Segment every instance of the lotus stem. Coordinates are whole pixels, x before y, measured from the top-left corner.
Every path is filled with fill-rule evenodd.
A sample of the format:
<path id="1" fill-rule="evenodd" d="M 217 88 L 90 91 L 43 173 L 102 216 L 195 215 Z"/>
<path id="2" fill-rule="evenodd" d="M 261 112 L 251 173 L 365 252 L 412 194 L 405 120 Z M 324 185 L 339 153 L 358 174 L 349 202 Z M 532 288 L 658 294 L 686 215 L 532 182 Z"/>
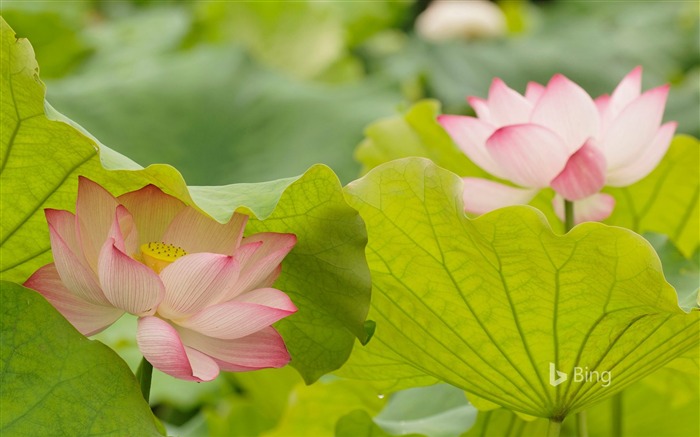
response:
<path id="1" fill-rule="evenodd" d="M 547 435 L 547 437 L 559 437 L 561 429 L 561 422 L 553 419 L 550 419 L 549 424 Z"/>
<path id="2" fill-rule="evenodd" d="M 136 377 L 139 381 L 142 394 L 146 402 L 149 403 L 152 375 L 153 367 L 151 363 L 147 361 L 144 356 L 138 368 L 136 373 Z"/>
<path id="3" fill-rule="evenodd" d="M 564 199 L 565 219 L 564 223 L 565 227 L 565 232 L 569 232 L 574 226 L 574 205 L 573 201 L 565 200 Z"/>
<path id="4" fill-rule="evenodd" d="M 587 420 L 587 415 L 586 411 L 581 411 L 576 415 L 577 427 L 577 437 L 588 437 Z"/>
<path id="5" fill-rule="evenodd" d="M 623 407 L 622 392 L 619 392 L 612 396 L 611 403 L 611 408 L 612 430 L 611 435 L 622 436 L 623 428 L 622 424 L 623 420 Z"/>

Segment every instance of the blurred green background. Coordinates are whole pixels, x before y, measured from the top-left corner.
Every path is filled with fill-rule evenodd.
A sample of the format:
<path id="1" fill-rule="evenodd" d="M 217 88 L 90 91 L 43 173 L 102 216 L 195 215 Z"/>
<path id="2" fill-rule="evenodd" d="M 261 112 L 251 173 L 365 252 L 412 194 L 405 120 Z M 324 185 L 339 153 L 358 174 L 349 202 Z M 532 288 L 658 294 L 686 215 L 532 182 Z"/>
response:
<path id="1" fill-rule="evenodd" d="M 415 31 L 415 21 L 430 1 L 316 2 L 180 2 L 135 0 L 131 1 L 36 2 L 2 1 L 2 15 L 20 36 L 29 38 L 35 49 L 51 105 L 83 126 L 105 144 L 144 165 L 163 161 L 180 169 L 190 186 L 262 181 L 297 175 L 318 161 L 330 165 L 345 184 L 358 176 L 360 166 L 351 156 L 370 122 L 397 113 L 421 98 L 437 98 L 448 113 L 470 113 L 464 97 L 471 95 L 485 96 L 492 78 L 496 75 L 521 92 L 529 80 L 544 82 L 559 71 L 582 85 L 593 97 L 608 92 L 636 65 L 644 65 L 644 89 L 670 81 L 673 85 L 665 119 L 680 121 L 678 132 L 700 135 L 700 58 L 697 2 L 545 2 L 507 1 L 495 3 L 504 24 L 500 32 L 434 43 Z"/>

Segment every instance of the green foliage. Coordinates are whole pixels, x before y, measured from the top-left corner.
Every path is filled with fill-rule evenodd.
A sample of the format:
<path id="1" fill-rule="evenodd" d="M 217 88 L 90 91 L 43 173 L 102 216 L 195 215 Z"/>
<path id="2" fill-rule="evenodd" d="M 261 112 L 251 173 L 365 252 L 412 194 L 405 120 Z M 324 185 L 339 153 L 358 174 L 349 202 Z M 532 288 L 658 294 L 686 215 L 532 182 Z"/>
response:
<path id="1" fill-rule="evenodd" d="M 393 394 L 385 408 L 374 418 L 374 422 L 387 432 L 394 435 L 403 435 L 412 433 L 425 435 L 433 437 L 444 437 L 459 436 L 473 425 L 477 415 L 477 410 L 467 400 L 463 391 L 459 389 L 446 384 L 438 384 L 426 387 L 412 388 Z M 430 398 L 430 402 L 425 401 Z"/>
<path id="2" fill-rule="evenodd" d="M 354 338 L 365 340 L 364 322 L 369 303 L 369 277 L 363 254 L 365 241 L 364 226 L 357 213 L 345 203 L 340 182 L 331 170 L 321 165 L 313 167 L 302 176 L 268 183 L 195 188 L 191 196 L 180 174 L 167 165 L 154 165 L 144 169 L 101 145 L 50 108 L 44 113 L 43 96 L 44 88 L 38 77 L 31 47 L 26 40 L 15 40 L 13 31 L 2 21 L 3 66 L 2 93 L 11 97 L 2 101 L 2 171 L 0 175 L 1 206 L 3 215 L 0 254 L 2 279 L 21 282 L 39 267 L 51 261 L 50 246 L 43 208 L 74 209 L 78 175 L 84 175 L 98 182 L 116 195 L 153 183 L 189 204 L 194 204 L 221 221 L 227 220 L 236 209 L 255 215 L 246 232 L 270 231 L 295 233 L 299 243 L 283 263 L 283 273 L 276 284 L 290 295 L 299 309 L 298 313 L 278 325 L 293 358 L 293 364 L 309 383 L 326 373 L 341 366 L 351 351 Z"/>
<path id="3" fill-rule="evenodd" d="M 658 259 L 646 240 L 628 231 L 595 223 L 582 224 L 563 237 L 553 234 L 541 215 L 529 207 L 510 207 L 470 220 L 463 216 L 460 179 L 424 159 L 408 158 L 383 165 L 345 188 L 349 203 L 359 210 L 368 227 L 367 258 L 373 278 L 374 294 L 370 316 L 378 322 L 375 336 L 367 348 L 377 351 L 388 349 L 411 366 L 489 401 L 532 416 L 560 419 L 609 396 L 698 345 L 699 311 L 687 315 L 678 307 L 676 294 L 663 278 Z M 574 366 L 613 373 L 609 388 L 596 380 L 574 381 Z M 567 381 L 553 388 L 548 382 L 549 362 L 570 375 Z"/>
<path id="4" fill-rule="evenodd" d="M 700 306 L 700 299 L 698 295 L 700 284 L 700 251 L 696 250 L 691 259 L 687 259 L 673 244 L 668 237 L 658 234 L 644 234 L 645 238 L 651 242 L 660 258 L 664 270 L 664 274 L 669 283 L 673 285 L 678 295 L 679 306 L 686 311 L 689 311 Z"/>
<path id="5" fill-rule="evenodd" d="M 700 240 L 700 168 L 697 164 L 700 160 L 700 140 L 687 136 L 676 136 L 663 160 L 647 177 L 629 187 L 604 189 L 616 198 L 616 206 L 612 215 L 605 223 L 629 228 L 639 233 L 648 232 L 657 232 L 668 236 L 685 257 L 689 257 L 698 250 L 698 244 Z"/>
<path id="6" fill-rule="evenodd" d="M 3 280 L 0 285 L 2 303 L 0 317 L 0 349 L 2 356 L 0 362 L 1 396 L 0 434 L 7 437 L 36 435 L 49 436 L 128 435 L 151 436 L 160 435 L 155 420 L 141 394 L 140 388 L 129 369 L 112 350 L 101 343 L 89 340 L 78 332 L 40 294 Z"/>
<path id="7" fill-rule="evenodd" d="M 371 384 L 359 381 L 328 378 L 328 380 L 322 380 L 311 386 L 297 386 L 290 398 L 290 404 L 278 426 L 270 433 L 266 434 L 266 437 L 282 437 L 307 435 L 312 436 L 331 436 L 338 420 L 348 413 L 358 409 L 374 414 L 379 411 L 386 401 L 378 396 Z"/>

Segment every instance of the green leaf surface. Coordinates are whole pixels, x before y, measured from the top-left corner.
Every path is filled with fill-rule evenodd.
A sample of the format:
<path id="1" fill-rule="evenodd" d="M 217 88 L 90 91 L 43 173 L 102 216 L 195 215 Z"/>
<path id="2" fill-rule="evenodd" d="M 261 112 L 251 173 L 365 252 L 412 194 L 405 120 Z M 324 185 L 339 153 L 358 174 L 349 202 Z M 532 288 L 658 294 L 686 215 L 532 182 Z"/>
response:
<path id="1" fill-rule="evenodd" d="M 370 297 L 369 274 L 364 258 L 365 230 L 358 213 L 346 204 L 338 177 L 324 165 L 314 166 L 301 176 L 267 183 L 192 188 L 191 194 L 179 173 L 168 165 L 152 165 L 145 169 L 103 146 L 78 126 L 48 106 L 44 111 L 44 85 L 39 81 L 31 47 L 25 39 L 15 40 L 13 31 L 2 22 L 2 61 L 2 94 L 12 97 L 2 100 L 2 133 L 0 179 L 2 222 L 0 226 L 0 278 L 22 283 L 35 269 L 52 261 L 43 208 L 74 210 L 77 189 L 77 175 L 84 175 L 98 182 L 115 195 L 152 183 L 225 223 L 236 209 L 254 216 L 246 228 L 247 233 L 266 231 L 295 233 L 299 242 L 285 259 L 282 274 L 275 285 L 290 295 L 299 311 L 278 325 L 293 358 L 292 364 L 310 382 L 342 365 L 350 353 L 355 337 L 364 341 L 367 335 L 364 325 Z"/>
<path id="2" fill-rule="evenodd" d="M 386 432 L 375 423 L 366 411 L 358 409 L 341 417 L 336 424 L 334 437 L 390 437 L 391 435 Z M 416 433 L 411 436 L 418 436 Z"/>
<path id="3" fill-rule="evenodd" d="M 667 236 L 652 233 L 648 233 L 643 235 L 653 246 L 658 254 L 664 270 L 664 274 L 668 282 L 675 287 L 678 296 L 679 306 L 686 311 L 689 311 L 700 306 L 700 299 L 698 295 L 700 288 L 700 251 L 696 250 L 692 258 L 688 259 L 677 249 Z"/>
<path id="4" fill-rule="evenodd" d="M 629 187 L 604 189 L 615 197 L 616 205 L 612 215 L 606 222 L 613 225 L 626 227 L 639 233 L 654 232 L 668 235 L 685 257 L 689 258 L 697 251 L 700 240 L 700 165 L 700 141 L 690 136 L 676 136 L 663 160 L 647 177 Z"/>
<path id="5" fill-rule="evenodd" d="M 372 386 L 364 382 L 328 377 L 310 386 L 298 385 L 289 398 L 289 405 L 278 426 L 269 433 L 264 434 L 265 437 L 314 436 L 327 436 L 332 435 L 338 420 L 347 414 L 357 409 L 361 409 L 373 415 L 377 413 L 386 402 L 385 396 L 380 396 Z"/>
<path id="6" fill-rule="evenodd" d="M 463 215 L 460 178 L 424 159 L 408 158 L 383 165 L 345 188 L 349 203 L 358 209 L 368 228 L 367 257 L 373 279 L 373 301 L 370 317 L 378 323 L 375 336 L 366 347 L 375 351 L 392 350 L 403 362 L 486 400 L 530 416 L 559 419 L 608 397 L 698 345 L 700 338 L 700 312 L 685 314 L 678 306 L 674 289 L 664 280 L 658 258 L 646 240 L 629 231 L 592 222 L 578 226 L 565 236 L 554 235 L 541 214 L 529 207 L 508 207 L 472 220 Z M 549 383 L 550 362 L 570 377 L 556 387 Z M 576 367 L 598 372 L 598 378 L 580 379 L 574 376 Z M 599 372 L 611 371 L 612 381 L 607 387 Z"/>
<path id="7" fill-rule="evenodd" d="M 383 410 L 374 418 L 374 422 L 387 432 L 394 435 L 421 434 L 433 437 L 456 437 L 467 431 L 474 424 L 477 414 L 476 408 L 470 404 L 462 390 L 447 384 L 438 384 L 430 386 L 413 388 L 394 393 Z M 429 398 L 430 402 L 426 402 Z"/>
<path id="8" fill-rule="evenodd" d="M 485 176 L 485 172 L 473 163 L 469 159 L 455 144 L 443 128 L 435 121 L 440 112 L 440 103 L 433 100 L 422 100 L 411 106 L 404 114 L 382 119 L 371 124 L 365 130 L 366 137 L 356 150 L 355 158 L 364 165 L 362 169 L 363 174 L 375 167 L 391 160 L 414 156 L 426 157 L 460 175 Z"/>
<path id="9" fill-rule="evenodd" d="M 1 396 L 0 434 L 4 436 L 47 436 L 130 435 L 149 436 L 160 435 L 148 405 L 143 399 L 139 386 L 129 368 L 113 351 L 101 343 L 89 340 L 78 332 L 39 294 L 15 284 L 2 281 L 0 287 L 2 293 L 0 349 L 2 356 L 0 362 Z"/>

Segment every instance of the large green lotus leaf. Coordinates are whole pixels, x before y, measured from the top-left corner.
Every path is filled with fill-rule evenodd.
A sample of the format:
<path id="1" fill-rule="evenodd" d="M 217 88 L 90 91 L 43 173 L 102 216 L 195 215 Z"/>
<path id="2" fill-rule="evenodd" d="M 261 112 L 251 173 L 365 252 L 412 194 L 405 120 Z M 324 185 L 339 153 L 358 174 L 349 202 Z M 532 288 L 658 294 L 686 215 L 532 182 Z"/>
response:
<path id="1" fill-rule="evenodd" d="M 554 235 L 541 213 L 527 206 L 503 208 L 472 221 L 463 215 L 460 178 L 425 159 L 409 158 L 387 163 L 345 187 L 349 203 L 358 209 L 368 228 L 367 258 L 372 275 L 374 292 L 371 315 L 377 323 L 375 335 L 367 348 L 389 348 L 406 363 L 492 403 L 529 415 L 559 420 L 609 396 L 698 345 L 700 311 L 686 314 L 678 307 L 676 293 L 664 279 L 658 258 L 645 239 L 629 231 L 592 222 L 578 226 L 565 236 Z M 555 387 L 549 383 L 550 363 L 570 377 Z M 574 367 L 597 372 L 598 378 L 578 379 Z M 611 372 L 612 382 L 606 386 L 604 379 L 604 371 Z"/>
<path id="2" fill-rule="evenodd" d="M 2 99 L 2 162 L 0 166 L 0 186 L 2 217 L 0 240 L 0 278 L 17 282 L 23 281 L 37 268 L 52 261 L 43 208 L 74 209 L 77 188 L 77 175 L 84 175 L 103 185 L 115 195 L 153 183 L 186 203 L 194 205 L 221 221 L 226 221 L 236 209 L 253 215 L 246 232 L 274 231 L 295 233 L 299 239 L 295 249 L 285 260 L 277 285 L 290 294 L 299 309 L 297 313 L 278 325 L 293 358 L 292 363 L 309 383 L 342 365 L 351 351 L 354 338 L 366 341 L 364 325 L 370 294 L 368 269 L 364 260 L 365 230 L 358 213 L 346 204 L 338 177 L 324 165 L 314 166 L 301 176 L 267 183 L 191 188 L 191 195 L 180 174 L 170 166 L 154 165 L 145 169 L 103 146 L 83 130 L 48 106 L 44 109 L 44 88 L 37 75 L 37 66 L 29 43 L 22 39 L 16 40 L 12 30 L 2 21 L 2 95 L 10 97 Z"/>
<path id="3" fill-rule="evenodd" d="M 130 370 L 113 351 L 100 342 L 87 340 L 39 294 L 13 283 L 2 281 L 0 285 L 2 303 L 0 315 L 0 376 L 2 387 L 0 394 L 1 413 L 0 418 L 0 433 L 4 436 L 23 436 L 160 435 L 153 416 Z"/>
<path id="4" fill-rule="evenodd" d="M 683 135 L 675 137 L 666 155 L 657 168 L 644 179 L 628 187 L 620 188 L 609 188 L 605 190 L 616 198 L 616 206 L 612 215 L 605 223 L 629 228 L 639 233 L 646 232 L 658 232 L 669 236 L 684 256 L 689 257 L 697 250 L 700 239 L 700 212 L 698 203 L 700 198 L 700 141 L 692 137 Z"/>

